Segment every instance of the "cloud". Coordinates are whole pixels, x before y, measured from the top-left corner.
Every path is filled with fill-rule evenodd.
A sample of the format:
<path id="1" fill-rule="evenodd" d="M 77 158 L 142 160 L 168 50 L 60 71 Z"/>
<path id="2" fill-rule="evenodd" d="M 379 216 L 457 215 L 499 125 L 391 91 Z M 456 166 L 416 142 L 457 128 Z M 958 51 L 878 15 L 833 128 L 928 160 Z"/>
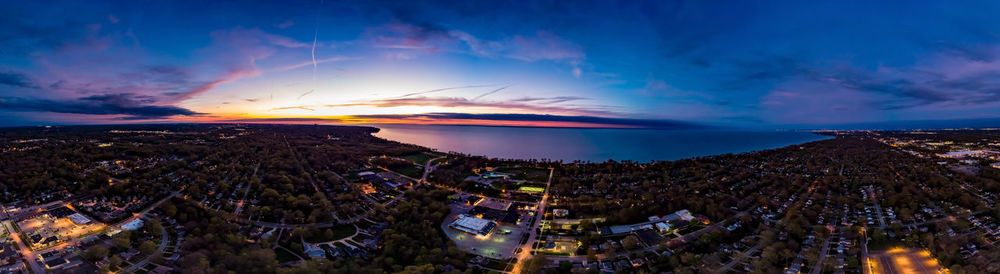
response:
<path id="1" fill-rule="evenodd" d="M 273 123 L 279 123 L 284 122 L 291 123 L 312 122 L 335 123 L 342 122 L 346 121 L 341 119 L 335 118 L 324 118 L 302 117 L 280 117 L 278 118 L 251 118 L 229 119 L 219 120 L 215 122 L 250 123 L 254 122 Z"/>
<path id="2" fill-rule="evenodd" d="M 452 120 L 499 121 L 522 122 L 558 122 L 593 125 L 601 125 L 619 127 L 654 128 L 657 129 L 684 129 L 705 128 L 705 126 L 692 123 L 668 120 L 640 119 L 614 118 L 591 116 L 571 116 L 539 114 L 481 114 L 459 113 L 426 113 L 424 114 L 398 114 L 376 115 L 356 115 L 355 118 L 412 120 L 412 119 L 427 120 Z"/>
<path id="3" fill-rule="evenodd" d="M 578 116 L 531 114 L 515 114 L 493 113 L 478 114 L 460 113 L 424 113 L 420 114 L 389 114 L 367 115 L 354 115 L 331 117 L 286 117 L 222 119 L 214 122 L 251 122 L 324 123 L 365 123 L 370 124 L 393 123 L 460 125 L 528 126 L 558 127 L 621 128 L 664 129 L 701 129 L 710 127 L 702 124 L 670 120 L 644 119 L 614 118 L 591 116 Z"/>
<path id="4" fill-rule="evenodd" d="M 517 102 L 538 102 L 550 104 L 566 102 L 573 101 L 586 100 L 590 98 L 575 96 L 556 96 L 554 97 L 525 97 L 513 99 L 510 101 Z"/>
<path id="5" fill-rule="evenodd" d="M 274 25 L 276 27 L 283 29 L 293 26 L 295 23 L 294 21 L 290 19 Z"/>
<path id="6" fill-rule="evenodd" d="M 414 50 L 426 53 L 447 52 L 465 53 L 481 57 L 493 58 L 500 57 L 513 59 L 527 62 L 546 61 L 551 61 L 572 65 L 571 74 L 578 78 L 584 73 L 580 65 L 587 57 L 582 47 L 549 31 L 538 31 L 530 35 L 516 35 L 497 40 L 491 40 L 481 39 L 467 32 L 448 28 L 424 21 L 404 20 L 396 20 L 387 24 L 369 29 L 365 34 L 372 40 L 373 46 L 377 48 L 403 50 Z M 412 59 L 413 55 L 391 54 L 396 59 Z"/>
<path id="7" fill-rule="evenodd" d="M 565 61 L 581 60 L 586 57 L 581 47 L 550 32 L 546 31 L 539 31 L 533 36 L 515 36 L 510 40 L 509 47 L 506 51 L 506 56 L 515 59 L 526 61 L 537 61 L 542 60 Z"/>
<path id="8" fill-rule="evenodd" d="M 149 104 L 156 100 L 150 97 L 131 94 L 110 94 L 108 95 L 98 95 L 80 98 L 73 100 L 58 100 L 12 97 L 0 97 L 0 109 L 11 111 L 44 112 L 75 114 L 104 115 L 122 115 L 126 118 L 133 119 L 149 119 L 164 118 L 174 116 L 197 116 L 203 114 L 179 107 L 164 105 L 157 105 Z"/>
<path id="9" fill-rule="evenodd" d="M 213 43 L 199 52 L 206 57 L 206 65 L 216 67 L 219 72 L 211 79 L 203 81 L 189 81 L 176 88 L 181 90 L 164 93 L 167 97 L 162 100 L 168 103 L 177 103 L 194 97 L 214 89 L 220 85 L 244 78 L 260 76 L 266 71 L 283 71 L 314 64 L 310 61 L 291 65 L 279 66 L 273 69 L 261 70 L 257 66 L 255 61 L 265 59 L 279 52 L 279 48 L 303 48 L 310 45 L 287 37 L 267 33 L 257 29 L 236 28 L 232 30 L 216 31 L 211 33 Z M 316 61 L 329 62 L 344 60 L 348 58 L 339 56 Z"/>
<path id="10" fill-rule="evenodd" d="M 536 113 L 550 113 L 566 115 L 591 115 L 612 116 L 619 115 L 608 110 L 613 106 L 593 105 L 561 105 L 562 103 L 588 99 L 583 97 L 569 96 L 543 97 L 526 97 L 503 101 L 484 101 L 459 97 L 444 97 L 404 96 L 405 97 L 390 98 L 361 101 L 352 103 L 277 107 L 270 110 L 302 109 L 311 111 L 317 108 L 372 107 L 384 108 L 401 107 L 438 107 L 464 109 L 470 109 L 517 110 Z"/>
<path id="11" fill-rule="evenodd" d="M 26 75 L 20 73 L 12 72 L 4 72 L 0 71 L 0 85 L 7 85 L 16 87 L 29 88 L 38 88 L 38 86 L 31 81 Z"/>
<path id="12" fill-rule="evenodd" d="M 438 107 L 467 109 L 471 108 L 486 109 L 492 109 L 517 110 L 535 113 L 549 113 L 565 115 L 602 115 L 609 116 L 617 114 L 611 112 L 600 106 L 561 106 L 553 103 L 559 100 L 545 101 L 535 101 L 545 103 L 543 104 L 528 103 L 513 101 L 508 102 L 496 101 L 475 101 L 459 97 L 424 97 L 412 97 L 384 99 L 353 103 L 324 105 L 331 108 L 364 106 L 384 108 L 417 106 L 422 107 Z"/>
<path id="13" fill-rule="evenodd" d="M 283 110 L 298 109 L 311 111 L 315 111 L 315 109 L 307 106 L 294 106 L 290 107 L 283 107 L 273 108 L 270 110 Z"/>
<path id="14" fill-rule="evenodd" d="M 293 64 L 289 65 L 281 66 L 268 70 L 267 72 L 271 72 L 284 71 L 290 70 L 302 67 L 315 65 L 332 62 L 351 60 L 356 60 L 360 58 L 347 57 L 345 56 L 335 56 L 328 58 L 320 59 L 313 61 L 307 61 Z"/>

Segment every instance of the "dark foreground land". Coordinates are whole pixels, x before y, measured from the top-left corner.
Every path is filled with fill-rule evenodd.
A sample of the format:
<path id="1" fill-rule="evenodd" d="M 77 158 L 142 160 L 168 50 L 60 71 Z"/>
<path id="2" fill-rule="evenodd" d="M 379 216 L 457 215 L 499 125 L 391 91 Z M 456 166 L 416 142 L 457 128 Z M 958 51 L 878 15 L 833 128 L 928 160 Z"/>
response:
<path id="1" fill-rule="evenodd" d="M 779 273 L 785 271 L 819 273 L 858 273 L 914 267 L 931 272 L 946 268 L 954 273 L 1000 272 L 1000 252 L 996 246 L 999 214 L 996 194 L 1000 189 L 1000 171 L 995 167 L 1000 134 L 990 131 L 905 132 L 829 132 L 837 138 L 759 152 L 650 163 L 612 161 L 600 163 L 503 160 L 438 152 L 371 136 L 377 129 L 362 126 L 227 125 L 154 125 L 0 128 L 0 196 L 4 251 L 0 253 L 4 271 L 240 273 L 272 273 L 502 272 L 553 273 L 612 271 L 658 273 Z M 485 237 L 468 234 L 450 226 L 462 214 L 496 225 Z"/>

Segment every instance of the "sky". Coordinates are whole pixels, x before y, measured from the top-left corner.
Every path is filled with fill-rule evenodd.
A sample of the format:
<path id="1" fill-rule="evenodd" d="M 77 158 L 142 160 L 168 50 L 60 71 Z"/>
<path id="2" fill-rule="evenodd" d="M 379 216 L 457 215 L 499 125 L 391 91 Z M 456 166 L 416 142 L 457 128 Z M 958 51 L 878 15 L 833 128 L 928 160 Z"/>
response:
<path id="1" fill-rule="evenodd" d="M 669 128 L 715 126 L 756 128 L 805 127 L 923 121 L 1000 119 L 1000 19 L 1000 1 L 774 1 L 315 1 L 11 1 L 0 12 L 0 118 L 0 125 L 85 124 L 187 122 L 382 123 Z"/>

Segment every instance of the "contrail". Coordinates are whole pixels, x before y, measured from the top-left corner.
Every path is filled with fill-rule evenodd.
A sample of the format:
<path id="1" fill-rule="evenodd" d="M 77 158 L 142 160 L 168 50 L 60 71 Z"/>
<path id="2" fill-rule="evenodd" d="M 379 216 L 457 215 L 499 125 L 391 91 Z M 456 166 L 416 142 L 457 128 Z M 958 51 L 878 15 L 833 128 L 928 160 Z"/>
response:
<path id="1" fill-rule="evenodd" d="M 299 96 L 298 96 L 296 100 L 298 100 L 307 95 L 313 92 L 314 90 L 312 89 L 304 93 Z"/>
<path id="2" fill-rule="evenodd" d="M 417 92 L 406 94 L 400 97 L 408 97 L 418 95 L 449 90 L 460 89 L 472 88 L 489 87 L 498 86 L 494 84 L 490 84 L 492 85 L 473 85 L 465 86 L 453 87 L 434 89 L 425 91 Z"/>
<path id="3" fill-rule="evenodd" d="M 483 94 L 476 97 L 471 100 L 474 101 L 486 96 L 493 94 L 509 87 L 511 86 L 509 85 L 508 85 Z"/>
<path id="4" fill-rule="evenodd" d="M 318 65 L 316 58 L 315 51 L 317 42 L 318 34 L 318 22 L 317 24 L 314 33 L 314 39 L 311 52 L 313 68 L 313 73 L 312 77 L 314 82 L 316 79 L 316 77 Z"/>
<path id="5" fill-rule="evenodd" d="M 316 77 L 318 66 L 315 53 L 318 38 L 319 18 L 319 9 L 317 9 L 316 18 L 316 22 L 314 30 L 314 39 L 311 50 L 311 55 L 313 66 L 313 73 L 312 78 L 315 86 Z M 324 5 L 324 0 L 320 0 L 320 6 Z"/>

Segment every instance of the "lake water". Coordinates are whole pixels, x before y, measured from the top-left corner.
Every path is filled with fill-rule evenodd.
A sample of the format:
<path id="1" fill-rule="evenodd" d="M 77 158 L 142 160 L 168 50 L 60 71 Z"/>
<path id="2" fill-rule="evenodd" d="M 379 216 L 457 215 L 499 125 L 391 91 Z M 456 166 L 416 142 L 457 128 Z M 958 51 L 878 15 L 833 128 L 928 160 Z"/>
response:
<path id="1" fill-rule="evenodd" d="M 703 130 L 596 129 L 466 126 L 394 125 L 372 125 L 381 129 L 375 136 L 391 140 L 419 145 L 445 152 L 453 151 L 468 154 L 504 158 L 533 159 L 548 159 L 568 161 L 578 160 L 599 162 L 610 159 L 646 162 L 657 160 L 673 160 L 693 157 L 764 150 L 831 138 L 806 132 L 792 131 Z"/>

